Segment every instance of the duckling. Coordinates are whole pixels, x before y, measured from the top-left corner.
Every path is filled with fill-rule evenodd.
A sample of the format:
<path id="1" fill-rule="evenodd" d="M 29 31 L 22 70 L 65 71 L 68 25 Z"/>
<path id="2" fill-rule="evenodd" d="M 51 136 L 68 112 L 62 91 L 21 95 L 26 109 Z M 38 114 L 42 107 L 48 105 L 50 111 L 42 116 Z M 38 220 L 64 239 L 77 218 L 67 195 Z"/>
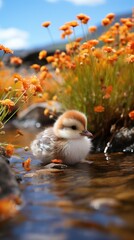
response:
<path id="1" fill-rule="evenodd" d="M 31 148 L 33 155 L 37 157 L 45 165 L 49 163 L 54 159 L 58 159 L 62 160 L 62 163 L 68 165 L 73 165 L 78 163 L 85 159 L 91 150 L 92 146 L 92 144 L 91 140 L 92 134 L 88 131 L 87 130 L 87 120 L 86 116 L 82 112 L 75 110 L 67 110 L 69 111 L 65 111 L 62 115 L 60 115 L 52 127 L 49 127 L 40 133 L 39 133 L 35 139 L 31 144 Z"/>

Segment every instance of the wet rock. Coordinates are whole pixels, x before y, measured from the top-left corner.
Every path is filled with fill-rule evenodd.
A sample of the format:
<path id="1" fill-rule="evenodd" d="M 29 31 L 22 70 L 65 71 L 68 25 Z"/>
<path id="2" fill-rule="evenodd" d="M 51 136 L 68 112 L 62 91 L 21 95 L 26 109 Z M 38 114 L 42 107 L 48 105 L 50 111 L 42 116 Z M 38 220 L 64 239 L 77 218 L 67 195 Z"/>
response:
<path id="1" fill-rule="evenodd" d="M 5 157 L 1 155 L 0 158 L 0 222 L 4 221 L 15 216 L 20 208 L 22 204 L 22 200 L 19 187 L 15 176 L 14 175 L 10 166 L 7 162 Z"/>
<path id="2" fill-rule="evenodd" d="M 109 147 L 109 151 L 116 152 L 127 152 L 134 153 L 134 127 L 130 128 L 128 128 L 122 127 L 115 135 Z"/>
<path id="3" fill-rule="evenodd" d="M 39 103 L 33 104 L 26 109 L 26 110 L 21 111 L 17 119 L 13 120 L 13 125 L 19 128 L 40 128 L 40 127 L 53 124 L 58 115 L 62 112 L 62 108 L 60 103 L 54 101 L 50 103 L 52 104 L 46 103 Z M 53 113 L 54 108 L 56 110 L 54 116 L 52 117 L 49 116 L 51 115 L 44 115 L 44 110 L 47 109 L 51 112 Z"/>
<path id="4" fill-rule="evenodd" d="M 65 164 L 63 164 L 55 163 L 57 164 L 53 163 L 49 163 L 51 164 L 47 164 L 45 167 L 45 169 L 65 169 L 69 167 Z"/>
<path id="5" fill-rule="evenodd" d="M 0 156 L 4 157 L 2 158 L 6 160 L 4 161 L 7 161 L 8 164 L 9 162 L 7 158 L 6 159 L 6 155 L 5 148 L 1 146 L 0 147 Z"/>
<path id="6" fill-rule="evenodd" d="M 20 194 L 20 192 L 18 184 L 14 175 L 11 169 L 9 164 L 7 162 L 5 157 L 1 156 L 0 157 L 0 199 L 8 196 L 11 195 L 19 196 Z"/>
<path id="7" fill-rule="evenodd" d="M 119 152 L 134 153 L 134 126 L 132 126 L 128 128 L 127 127 L 123 127 L 121 128 L 112 135 L 109 135 L 107 132 L 107 136 L 101 136 L 93 140 L 93 144 L 94 148 L 93 147 L 93 152 L 101 152 L 108 153 L 115 152 Z"/>

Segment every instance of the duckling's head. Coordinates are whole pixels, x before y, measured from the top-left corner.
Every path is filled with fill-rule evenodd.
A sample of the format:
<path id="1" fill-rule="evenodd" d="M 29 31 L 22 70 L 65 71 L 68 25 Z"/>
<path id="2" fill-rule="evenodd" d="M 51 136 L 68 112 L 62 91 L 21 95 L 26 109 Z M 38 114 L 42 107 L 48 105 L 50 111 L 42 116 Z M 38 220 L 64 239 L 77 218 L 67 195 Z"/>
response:
<path id="1" fill-rule="evenodd" d="M 81 138 L 85 136 L 92 137 L 92 135 L 91 133 L 87 131 L 87 120 L 86 115 L 76 110 L 69 110 L 65 112 L 60 116 L 59 117 L 55 123 L 53 128 L 54 130 L 55 135 L 60 138 L 67 139 L 77 139 Z"/>

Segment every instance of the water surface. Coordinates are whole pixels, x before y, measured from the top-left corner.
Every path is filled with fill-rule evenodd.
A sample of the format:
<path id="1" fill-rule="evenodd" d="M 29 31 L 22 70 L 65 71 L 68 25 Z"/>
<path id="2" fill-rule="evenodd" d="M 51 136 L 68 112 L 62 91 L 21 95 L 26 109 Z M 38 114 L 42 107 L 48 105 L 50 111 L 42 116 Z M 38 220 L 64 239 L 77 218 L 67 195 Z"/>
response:
<path id="1" fill-rule="evenodd" d="M 15 130 L 8 131 L 2 140 L 18 145 L 18 148 L 10 160 L 13 170 L 22 177 L 22 182 L 19 184 L 22 192 L 23 205 L 20 211 L 14 218 L 0 224 L 0 239 L 29 240 L 75 240 L 73 239 L 81 240 L 85 239 L 98 240 L 115 240 L 124 239 L 128 240 L 134 239 L 134 155 L 128 155 L 121 153 L 107 155 L 101 154 L 91 154 L 87 163 L 80 164 L 74 167 L 58 168 L 58 166 L 46 168 L 40 165 L 39 160 L 32 156 L 31 152 L 24 151 L 24 147 L 29 145 L 36 134 L 33 132 L 23 131 L 24 135 L 17 138 Z M 27 172 L 22 166 L 22 162 L 29 157 L 32 159 L 31 166 L 31 171 Z"/>

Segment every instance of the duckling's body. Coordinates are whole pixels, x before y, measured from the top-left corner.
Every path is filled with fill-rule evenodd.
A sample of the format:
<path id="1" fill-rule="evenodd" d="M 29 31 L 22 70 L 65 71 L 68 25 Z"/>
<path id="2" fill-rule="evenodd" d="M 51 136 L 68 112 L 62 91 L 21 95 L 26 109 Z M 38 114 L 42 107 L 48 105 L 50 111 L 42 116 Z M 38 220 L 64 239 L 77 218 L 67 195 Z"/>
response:
<path id="1" fill-rule="evenodd" d="M 83 160 L 84 160 L 90 151 L 92 146 L 91 141 L 88 137 L 89 135 L 91 138 L 91 133 L 88 132 L 86 128 L 87 124 L 87 122 L 86 118 L 84 114 L 78 111 L 74 110 L 69 110 L 71 111 L 67 111 L 60 116 L 55 123 L 53 127 L 50 127 L 46 129 L 37 135 L 36 139 L 32 142 L 31 147 L 33 154 L 45 164 L 47 164 L 51 162 L 51 160 L 56 159 L 61 159 L 64 164 L 71 165 L 75 164 Z"/>

